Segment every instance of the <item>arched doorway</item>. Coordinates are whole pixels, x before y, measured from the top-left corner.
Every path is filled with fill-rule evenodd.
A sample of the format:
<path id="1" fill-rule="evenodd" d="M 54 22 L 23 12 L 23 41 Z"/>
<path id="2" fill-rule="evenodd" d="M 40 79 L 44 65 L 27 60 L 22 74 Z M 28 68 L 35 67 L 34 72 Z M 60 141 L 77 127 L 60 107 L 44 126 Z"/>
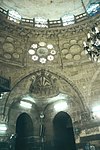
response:
<path id="1" fill-rule="evenodd" d="M 34 141 L 33 138 L 33 125 L 32 121 L 30 117 L 27 113 L 23 113 L 17 118 L 16 125 L 16 139 L 15 146 L 15 150 L 32 150 L 34 142 L 32 141 Z"/>
<path id="2" fill-rule="evenodd" d="M 76 150 L 76 147 L 75 142 L 73 129 L 71 117 L 65 112 L 62 111 L 60 112 L 55 116 L 53 120 L 54 136 L 54 144 L 55 150 Z"/>

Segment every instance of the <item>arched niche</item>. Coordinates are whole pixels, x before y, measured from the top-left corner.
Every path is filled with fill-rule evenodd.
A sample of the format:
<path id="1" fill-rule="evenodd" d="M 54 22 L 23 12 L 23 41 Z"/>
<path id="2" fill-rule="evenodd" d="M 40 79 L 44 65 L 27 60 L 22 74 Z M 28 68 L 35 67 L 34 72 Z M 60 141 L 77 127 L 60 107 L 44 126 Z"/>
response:
<path id="1" fill-rule="evenodd" d="M 72 122 L 71 118 L 68 113 L 62 111 L 58 113 L 57 113 L 54 118 L 53 121 L 54 137 L 54 146 L 56 150 L 60 150 L 64 149 L 62 150 L 68 150 L 66 149 L 71 150 L 76 150 L 75 140 L 74 135 Z"/>
<path id="2" fill-rule="evenodd" d="M 34 137 L 33 123 L 31 117 L 26 113 L 22 113 L 22 115 L 21 113 L 17 119 L 16 124 L 16 135 L 15 146 L 15 150 L 23 150 L 21 149 L 25 150 L 32 149 L 30 148 L 34 147 L 34 140 L 33 135 Z"/>
<path id="3" fill-rule="evenodd" d="M 65 96 L 65 99 L 62 99 L 61 96 L 59 100 L 58 97 L 54 97 L 50 100 L 52 100 L 52 102 L 47 104 L 44 110 L 45 119 L 44 122 L 46 130 L 45 129 L 45 134 L 47 142 L 50 143 L 52 141 L 53 137 L 53 120 L 56 115 L 60 112 L 63 111 L 69 114 L 71 118 L 71 121 L 73 125 L 74 130 L 76 128 L 76 124 L 74 123 L 79 122 L 80 122 L 80 119 L 81 109 L 77 107 L 80 107 L 78 106 L 77 105 L 72 98 L 67 95 L 62 95 Z M 77 112 L 78 109 L 78 114 Z M 77 126 L 79 125 L 78 123 Z M 74 105 L 71 105 L 72 104 Z"/>
<path id="4" fill-rule="evenodd" d="M 11 105 L 8 112 L 8 119 L 9 131 L 9 135 L 14 134 L 15 134 L 16 126 L 16 121 L 19 116 L 24 113 L 28 113 L 26 114 L 29 115 L 31 118 L 33 123 L 34 133 L 35 136 L 38 136 L 39 124 L 39 116 L 37 108 L 35 104 L 34 103 L 30 103 L 32 104 L 32 108 L 31 109 L 22 107 L 21 105 L 20 107 L 20 102 L 21 98 L 19 97 L 15 100 L 14 101 Z"/>

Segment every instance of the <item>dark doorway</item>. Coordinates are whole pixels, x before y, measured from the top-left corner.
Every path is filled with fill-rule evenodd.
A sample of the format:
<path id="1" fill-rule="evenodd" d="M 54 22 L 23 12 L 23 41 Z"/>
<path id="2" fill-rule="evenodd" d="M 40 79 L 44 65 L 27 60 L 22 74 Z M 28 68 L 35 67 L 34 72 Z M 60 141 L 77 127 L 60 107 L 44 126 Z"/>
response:
<path id="1" fill-rule="evenodd" d="M 18 118 L 16 124 L 16 137 L 15 146 L 15 150 L 32 150 L 34 146 L 33 143 L 34 145 L 33 134 L 33 125 L 32 120 L 28 114 L 26 113 L 22 113 Z"/>
<path id="2" fill-rule="evenodd" d="M 54 144 L 55 150 L 76 150 L 75 140 L 74 135 L 72 123 L 71 117 L 65 112 L 62 111 L 60 112 L 55 116 L 53 121 L 54 133 Z"/>

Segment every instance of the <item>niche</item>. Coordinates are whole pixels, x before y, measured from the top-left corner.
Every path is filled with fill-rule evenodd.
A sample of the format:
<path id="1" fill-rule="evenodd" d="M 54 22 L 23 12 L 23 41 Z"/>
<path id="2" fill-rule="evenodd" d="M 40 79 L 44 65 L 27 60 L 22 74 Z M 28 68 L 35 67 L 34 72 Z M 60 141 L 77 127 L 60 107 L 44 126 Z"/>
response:
<path id="1" fill-rule="evenodd" d="M 54 144 L 55 150 L 68 150 L 66 149 L 71 150 L 76 150 L 75 140 L 74 135 L 72 123 L 71 117 L 65 112 L 62 111 L 57 114 L 56 115 L 53 120 L 53 124 L 54 136 Z"/>
<path id="2" fill-rule="evenodd" d="M 23 113 L 17 118 L 16 125 L 16 137 L 15 146 L 15 150 L 28 150 L 33 148 L 31 147 L 34 147 L 33 131 L 33 123 L 31 118 L 27 113 Z"/>

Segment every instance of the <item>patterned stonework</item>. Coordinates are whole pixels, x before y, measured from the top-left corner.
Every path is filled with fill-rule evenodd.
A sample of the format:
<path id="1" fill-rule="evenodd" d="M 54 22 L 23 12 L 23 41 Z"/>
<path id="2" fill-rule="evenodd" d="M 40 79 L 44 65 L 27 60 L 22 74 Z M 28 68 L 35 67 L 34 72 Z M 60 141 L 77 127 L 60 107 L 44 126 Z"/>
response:
<path id="1" fill-rule="evenodd" d="M 30 93 L 34 95 L 32 96 L 43 97 L 50 97 L 54 95 L 54 96 L 58 94 L 59 92 L 59 88 L 57 83 L 57 79 L 51 74 L 48 72 L 44 70 L 42 70 L 38 71 L 35 75 L 35 76 L 32 77 L 32 82 L 29 89 Z"/>
<path id="2" fill-rule="evenodd" d="M 93 22 L 99 24 L 100 20 L 98 15 L 96 18 L 91 19 L 83 21 L 81 24 L 75 24 L 71 26 L 55 29 L 46 29 L 38 30 L 40 29 L 29 28 L 22 26 L 11 23 L 1 19 L 0 24 L 0 28 L 2 31 L 2 35 L 1 33 L 0 39 L 1 45 L 0 43 L 1 51 L 0 53 L 1 57 L 2 62 L 5 59 L 7 60 L 7 63 L 17 64 L 21 66 L 24 66 L 26 62 L 27 58 L 27 52 L 29 49 L 32 43 L 32 41 L 36 41 L 36 39 L 41 42 L 41 38 L 44 39 L 47 44 L 49 44 L 48 41 L 52 43 L 55 47 L 59 54 L 57 57 L 58 57 L 58 61 L 56 61 L 56 63 L 59 62 L 59 65 L 63 67 L 67 64 L 71 62 L 75 62 L 76 63 L 79 61 L 84 62 L 84 59 L 88 61 L 87 57 L 84 55 L 83 48 L 83 41 L 85 40 L 86 36 L 86 32 L 88 32 L 91 26 L 91 22 L 93 19 Z M 42 62 L 44 62 L 44 60 L 39 60 Z M 50 57 L 50 59 L 54 59 L 52 58 Z M 6 34 L 5 32 L 6 30 Z"/>
<path id="3" fill-rule="evenodd" d="M 52 120 L 53 116 L 57 113 L 54 109 L 54 103 L 51 104 L 47 99 L 50 95 L 56 96 L 58 93 L 58 91 L 66 95 L 66 102 L 68 103 L 68 107 L 65 111 L 71 115 L 73 123 L 76 123 L 78 128 L 90 128 L 90 126 L 96 126 L 100 121 L 100 119 L 90 117 L 92 110 L 93 106 L 99 104 L 100 94 L 100 64 L 94 63 L 87 59 L 89 58 L 84 54 L 83 47 L 83 42 L 86 38 L 88 32 L 93 24 L 93 23 L 97 23 L 100 28 L 100 17 L 96 16 L 83 21 L 76 24 L 61 28 L 38 29 L 33 27 L 25 26 L 18 24 L 5 20 L 1 17 L 0 24 L 0 75 L 7 77 L 11 77 L 11 93 L 6 94 L 0 101 L 0 110 L 1 116 L 4 115 L 2 120 L 5 121 L 5 115 L 7 120 L 7 116 L 10 119 L 9 124 L 14 127 L 7 131 L 14 132 L 16 119 L 20 113 L 25 112 L 29 113 L 33 117 L 33 121 L 37 127 L 37 111 L 34 106 L 39 106 L 39 111 L 43 111 L 46 107 L 45 114 L 47 120 Z M 40 46 L 44 44 L 40 42 L 43 42 L 54 45 L 56 53 L 54 61 L 48 61 L 44 64 L 42 64 L 37 61 L 33 61 L 28 51 L 33 43 L 40 43 Z M 31 102 L 33 105 L 31 111 L 22 109 L 19 105 L 20 100 L 26 96 L 31 96 L 36 102 L 34 105 L 32 100 Z M 35 52 L 39 57 L 42 55 L 47 55 L 48 51 L 47 49 L 43 49 L 42 53 L 40 48 Z M 47 123 L 47 130 L 51 129 L 51 125 L 49 121 Z M 36 133 L 39 130 L 36 128 Z M 33 115 L 35 111 L 35 116 Z M 57 79 L 57 82 L 54 80 Z"/>
<path id="4" fill-rule="evenodd" d="M 26 54 L 25 49 L 25 45 L 23 39 L 17 39 L 17 37 L 13 37 L 11 36 L 10 38 L 10 34 L 8 37 L 5 33 L 4 35 L 1 35 L 0 38 L 0 44 L 1 42 L 0 46 L 1 48 L 0 59 L 1 61 L 5 61 L 5 63 L 8 62 L 6 63 L 10 63 L 14 65 L 24 66 L 25 64 L 25 59 L 24 61 L 25 57 L 25 52 Z"/>

